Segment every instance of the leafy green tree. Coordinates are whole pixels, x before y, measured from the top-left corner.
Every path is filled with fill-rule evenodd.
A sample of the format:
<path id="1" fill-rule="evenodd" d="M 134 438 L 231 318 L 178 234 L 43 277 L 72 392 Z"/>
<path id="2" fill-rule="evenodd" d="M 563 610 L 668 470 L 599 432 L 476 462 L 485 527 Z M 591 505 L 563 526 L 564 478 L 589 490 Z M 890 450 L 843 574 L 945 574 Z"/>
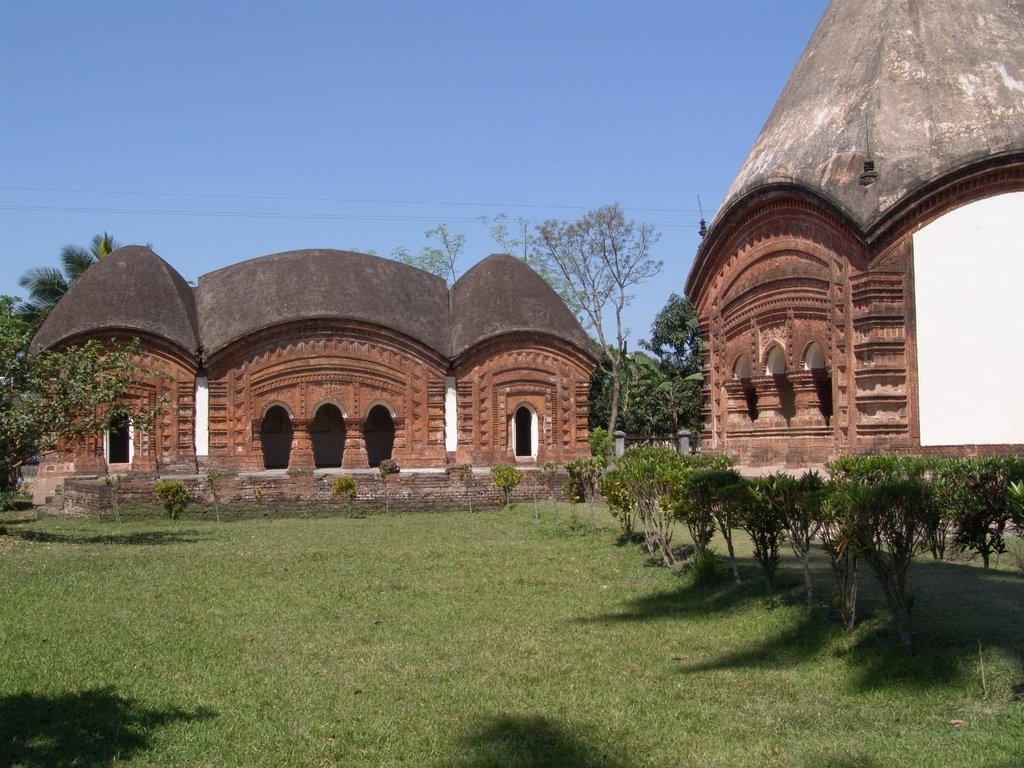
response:
<path id="1" fill-rule="evenodd" d="M 60 254 L 61 268 L 47 267 L 30 268 L 19 278 L 18 285 L 29 292 L 28 299 L 17 307 L 17 315 L 33 325 L 38 325 L 77 279 L 92 265 L 118 248 L 120 244 L 107 232 L 93 237 L 89 249 L 71 245 L 64 246 Z"/>
<path id="2" fill-rule="evenodd" d="M 190 502 L 188 491 L 184 484 L 180 481 L 167 480 L 156 484 L 154 488 L 154 493 L 160 500 L 170 519 L 176 519 L 186 510 Z"/>
<path id="3" fill-rule="evenodd" d="M 130 396 L 130 388 L 138 380 L 155 374 L 141 371 L 136 362 L 137 342 L 126 345 L 113 342 L 105 344 L 95 340 L 57 350 L 45 350 L 29 356 L 27 349 L 32 335 L 32 327 L 14 312 L 15 298 L 0 296 L 0 490 L 10 490 L 16 485 L 20 467 L 30 458 L 50 452 L 61 441 L 76 442 L 109 428 L 111 424 L 128 417 L 137 429 L 147 429 L 167 405 L 160 401 L 153 407 Z"/>
<path id="4" fill-rule="evenodd" d="M 682 428 L 692 432 L 699 432 L 703 426 L 701 397 L 703 357 L 698 318 L 694 306 L 686 299 L 673 292 L 652 323 L 649 340 L 640 342 L 642 346 L 658 358 L 658 365 L 664 380 L 657 387 L 664 399 L 673 435 Z"/>
<path id="5" fill-rule="evenodd" d="M 728 556 L 735 583 L 739 586 L 742 582 L 736 559 L 732 534 L 733 530 L 741 526 L 742 517 L 740 505 L 736 503 L 736 497 L 729 489 L 742 483 L 742 478 L 738 472 L 732 469 L 707 469 L 692 471 L 687 477 L 685 483 L 685 493 L 689 502 L 688 515 L 698 520 L 710 520 L 718 529 L 726 543 Z"/>
<path id="6" fill-rule="evenodd" d="M 535 252 L 537 260 L 565 281 L 567 293 L 579 307 L 584 324 L 594 332 L 600 350 L 607 350 L 607 358 L 598 364 L 605 366 L 611 381 L 611 395 L 607 429 L 610 434 L 616 432 L 621 391 L 621 367 L 625 356 L 628 330 L 623 323 L 622 312 L 631 299 L 631 288 L 660 272 L 663 263 L 650 259 L 650 250 L 660 237 L 653 226 L 627 220 L 620 206 L 616 203 L 593 210 L 574 222 L 548 221 L 539 226 Z"/>
<path id="7" fill-rule="evenodd" d="M 847 483 L 839 491 L 839 501 L 852 525 L 852 539 L 858 555 L 867 563 L 879 583 L 895 623 L 902 645 L 909 647 L 911 643 L 910 622 L 910 595 L 907 584 L 907 575 L 912 558 L 927 547 L 928 531 L 935 523 L 935 507 L 930 486 L 922 480 L 887 480 L 873 484 Z"/>
<path id="8" fill-rule="evenodd" d="M 758 486 L 765 478 L 751 481 L 745 480 L 725 491 L 737 507 L 741 526 L 748 534 L 752 542 L 755 558 L 761 567 L 764 575 L 767 594 L 771 596 L 774 590 L 774 578 L 780 559 L 780 548 L 785 535 L 785 525 L 776 505 L 766 502 L 761 490 Z"/>
<path id="9" fill-rule="evenodd" d="M 666 380 L 656 361 L 641 352 L 628 354 L 623 358 L 620 369 L 620 405 L 618 414 L 618 428 L 632 436 L 646 437 L 674 435 L 663 389 Z M 608 365 L 596 367 L 592 373 L 589 398 L 590 408 L 590 427 L 596 428 L 607 424 L 610 416 L 612 388 Z"/>
<path id="10" fill-rule="evenodd" d="M 808 496 L 822 491 L 823 481 L 816 472 L 810 472 L 797 479 L 783 472 L 779 472 L 756 480 L 750 485 L 750 492 L 758 506 L 766 508 L 762 516 L 776 518 L 783 527 L 794 553 L 803 567 L 808 612 L 814 606 L 813 589 L 810 566 L 810 557 L 812 545 L 821 525 L 816 504 L 809 501 Z"/>
<path id="11" fill-rule="evenodd" d="M 941 464 L 939 470 L 945 499 L 952 507 L 952 515 L 956 525 L 955 543 L 963 549 L 975 551 L 981 555 L 984 567 L 989 568 L 991 556 L 1006 551 L 1005 536 L 1007 527 L 1016 512 L 1010 490 L 1010 484 L 1024 479 L 1024 460 L 1015 456 L 993 456 L 950 460 Z"/>
<path id="12" fill-rule="evenodd" d="M 512 494 L 515 488 L 519 485 L 522 480 L 522 472 L 518 469 L 514 467 L 506 465 L 498 465 L 491 468 L 491 472 L 492 480 L 501 493 L 506 508 L 510 506 Z"/>

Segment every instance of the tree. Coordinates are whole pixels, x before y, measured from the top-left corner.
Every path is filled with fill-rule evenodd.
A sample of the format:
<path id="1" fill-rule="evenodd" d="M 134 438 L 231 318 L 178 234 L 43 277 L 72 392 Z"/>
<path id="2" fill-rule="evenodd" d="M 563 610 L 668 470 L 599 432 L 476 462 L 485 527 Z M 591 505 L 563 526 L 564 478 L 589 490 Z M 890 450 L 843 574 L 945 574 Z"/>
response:
<path id="1" fill-rule="evenodd" d="M 663 263 L 650 259 L 650 250 L 660 237 L 653 226 L 627 220 L 617 203 L 591 211 L 575 222 L 548 221 L 539 226 L 536 250 L 537 259 L 566 282 L 566 290 L 579 307 L 585 325 L 595 333 L 600 350 L 607 350 L 606 368 L 612 385 L 608 432 L 615 433 L 621 392 L 621 367 L 626 354 L 627 328 L 623 327 L 622 312 L 631 299 L 630 288 L 660 272 Z"/>
<path id="2" fill-rule="evenodd" d="M 49 452 L 61 441 L 75 442 L 109 428 L 112 423 L 128 417 L 137 428 L 146 429 L 164 408 L 162 401 L 153 407 L 130 396 L 131 387 L 143 374 L 136 362 L 137 344 L 102 343 L 95 340 L 57 350 L 45 350 L 33 355 L 27 353 L 32 334 L 32 326 L 14 312 L 15 298 L 0 296 L 0 490 L 10 490 L 16 486 L 20 467 L 32 457 Z"/>
<path id="3" fill-rule="evenodd" d="M 94 236 L 88 250 L 79 246 L 67 245 L 61 250 L 60 257 L 62 268 L 44 267 L 29 268 L 19 279 L 18 284 L 29 292 L 28 299 L 18 306 L 17 313 L 21 318 L 37 326 L 77 279 L 93 264 L 121 246 L 109 233 L 105 233 Z"/>
<path id="4" fill-rule="evenodd" d="M 620 395 L 618 415 L 618 429 L 635 436 L 663 436 L 671 434 L 672 426 L 662 388 L 667 381 L 657 362 L 642 352 L 633 352 L 623 357 L 620 369 Z M 605 365 L 596 367 L 591 375 L 589 400 L 590 406 L 589 423 L 592 430 L 607 425 L 611 410 L 612 381 L 609 373 L 610 361 L 606 358 Z"/>
<path id="5" fill-rule="evenodd" d="M 436 275 L 446 280 L 450 286 L 457 278 L 456 264 L 464 249 L 465 243 L 465 235 L 451 233 L 446 224 L 442 223 L 424 233 L 427 238 L 437 240 L 442 247 L 427 245 L 422 248 L 419 254 L 413 255 L 404 247 L 395 248 L 392 252 L 392 258 Z"/>
<path id="6" fill-rule="evenodd" d="M 650 341 L 641 341 L 640 345 L 658 358 L 658 364 L 664 379 L 658 388 L 664 399 L 673 434 L 682 429 L 697 433 L 702 428 L 701 397 L 703 353 L 696 311 L 690 301 L 673 292 L 652 323 Z"/>

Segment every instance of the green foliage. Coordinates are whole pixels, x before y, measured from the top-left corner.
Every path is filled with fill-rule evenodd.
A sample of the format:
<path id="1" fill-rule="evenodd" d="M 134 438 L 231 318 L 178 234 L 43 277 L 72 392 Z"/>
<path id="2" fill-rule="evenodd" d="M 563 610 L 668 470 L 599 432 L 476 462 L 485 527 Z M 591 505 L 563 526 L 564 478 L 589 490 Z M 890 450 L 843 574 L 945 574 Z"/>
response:
<path id="1" fill-rule="evenodd" d="M 616 462 L 617 478 L 622 487 L 622 493 L 632 499 L 637 516 L 642 524 L 646 547 L 650 553 L 659 553 L 664 564 L 671 566 L 676 562 L 671 546 L 675 516 L 674 508 L 685 471 L 682 459 L 673 451 L 660 447 L 643 447 L 629 451 Z"/>
<path id="2" fill-rule="evenodd" d="M 868 483 L 844 480 L 837 485 L 833 494 L 835 514 L 843 520 L 842 525 L 848 539 L 846 544 L 854 549 L 856 556 L 868 564 L 880 585 L 903 645 L 911 645 L 910 622 L 910 594 L 906 580 L 912 557 L 927 546 L 929 528 L 934 525 L 936 520 L 934 497 L 931 487 L 922 479 L 885 479 Z"/>
<path id="3" fill-rule="evenodd" d="M 598 426 L 590 429 L 588 436 L 588 440 L 591 450 L 592 458 L 600 462 L 602 467 L 607 467 L 614 454 L 614 438 L 610 435 L 606 429 Z"/>
<path id="4" fill-rule="evenodd" d="M 734 469 L 695 469 L 686 476 L 683 487 L 684 500 L 677 507 L 680 517 L 687 526 L 698 552 L 706 552 L 716 526 L 726 542 L 728 555 L 735 582 L 741 584 L 731 532 L 741 524 L 744 499 L 731 489 L 742 483 L 742 477 Z"/>
<path id="5" fill-rule="evenodd" d="M 129 417 L 136 430 L 144 431 L 167 406 L 163 399 L 151 407 L 146 399 L 132 398 L 129 391 L 135 380 L 157 376 L 154 372 L 144 372 L 136 364 L 137 340 L 127 345 L 114 342 L 106 344 L 93 340 L 56 350 L 45 350 L 28 355 L 31 327 L 13 314 L 13 298 L 0 296 L 0 490 L 10 490 L 16 487 L 19 468 L 33 456 L 49 452 L 61 441 L 77 442 L 89 435 L 101 432 L 118 420 Z"/>
<path id="6" fill-rule="evenodd" d="M 332 483 L 332 494 L 337 498 L 345 501 L 346 506 L 356 499 L 357 492 L 357 484 L 354 478 L 347 475 L 343 475 L 335 478 Z"/>
<path id="7" fill-rule="evenodd" d="M 491 468 L 491 473 L 492 481 L 502 494 L 505 506 L 510 506 L 512 493 L 522 480 L 522 472 L 514 467 L 506 465 L 498 465 Z"/>
<path id="8" fill-rule="evenodd" d="M 400 467 L 396 460 L 390 459 L 383 459 L 378 466 L 378 471 L 382 479 L 385 479 L 389 476 L 400 472 Z"/>
<path id="9" fill-rule="evenodd" d="M 689 572 L 692 583 L 695 587 L 704 587 L 713 585 L 720 580 L 720 575 L 717 556 L 712 548 L 706 548 L 702 550 L 696 550 L 688 563 Z"/>
<path id="10" fill-rule="evenodd" d="M 948 505 L 956 526 L 955 543 L 963 549 L 977 552 L 982 558 L 985 569 L 989 567 L 991 555 L 1005 552 L 1005 535 L 1007 526 L 1019 512 L 1010 485 L 1024 481 L 1024 460 L 1017 456 L 992 456 L 944 461 L 938 467 L 937 472 L 941 485 L 943 502 Z"/>
<path id="11" fill-rule="evenodd" d="M 154 486 L 153 492 L 160 500 L 169 518 L 176 519 L 187 509 L 190 499 L 187 489 L 182 481 L 162 481 Z"/>
<path id="12" fill-rule="evenodd" d="M 814 607 L 813 586 L 810 569 L 810 556 L 812 544 L 821 526 L 819 517 L 820 505 L 815 496 L 823 491 L 824 485 L 821 477 L 815 472 L 806 473 L 799 480 L 782 471 L 754 481 L 749 488 L 755 505 L 763 508 L 755 513 L 766 526 L 773 517 L 787 535 L 793 551 L 803 567 L 805 582 L 805 590 L 808 612 Z"/>
<path id="13" fill-rule="evenodd" d="M 615 469 L 605 473 L 601 483 L 601 492 L 609 509 L 609 512 L 619 525 L 622 541 L 631 541 L 634 535 L 637 521 L 638 508 L 635 501 L 627 488 L 619 470 Z"/>
<path id="14" fill-rule="evenodd" d="M 767 500 L 764 486 L 767 478 L 759 478 L 751 481 L 746 480 L 724 491 L 732 497 L 737 507 L 741 526 L 751 538 L 755 558 L 763 570 L 767 594 L 771 595 L 774 590 L 774 578 L 780 559 L 780 548 L 785 535 L 785 525 L 783 517 L 776 506 Z"/>
<path id="15" fill-rule="evenodd" d="M 688 299 L 672 293 L 652 323 L 649 341 L 641 342 L 642 346 L 655 355 L 659 361 L 658 366 L 665 379 L 659 386 L 672 427 L 673 434 L 682 429 L 692 432 L 699 432 L 703 426 L 701 389 L 702 385 L 703 350 L 699 330 L 699 322 L 696 311 Z"/>
<path id="16" fill-rule="evenodd" d="M 30 503 L 30 499 L 27 494 L 19 491 L 9 489 L 7 490 L 0 490 L 0 512 L 14 510 L 18 509 Z"/>

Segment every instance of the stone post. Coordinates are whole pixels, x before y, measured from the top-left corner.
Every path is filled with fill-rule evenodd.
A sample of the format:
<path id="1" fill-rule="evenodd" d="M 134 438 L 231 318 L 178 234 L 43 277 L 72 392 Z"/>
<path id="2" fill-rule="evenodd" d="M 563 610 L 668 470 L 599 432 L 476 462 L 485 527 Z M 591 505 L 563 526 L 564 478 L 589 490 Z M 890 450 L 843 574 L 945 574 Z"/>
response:
<path id="1" fill-rule="evenodd" d="M 625 451 L 625 439 L 626 435 L 624 431 L 620 430 L 616 430 L 613 434 L 614 440 L 614 453 L 615 457 L 620 457 L 624 455 Z"/>
<path id="2" fill-rule="evenodd" d="M 687 455 L 691 453 L 690 434 L 687 430 L 679 430 L 676 435 L 677 451 L 680 455 Z"/>

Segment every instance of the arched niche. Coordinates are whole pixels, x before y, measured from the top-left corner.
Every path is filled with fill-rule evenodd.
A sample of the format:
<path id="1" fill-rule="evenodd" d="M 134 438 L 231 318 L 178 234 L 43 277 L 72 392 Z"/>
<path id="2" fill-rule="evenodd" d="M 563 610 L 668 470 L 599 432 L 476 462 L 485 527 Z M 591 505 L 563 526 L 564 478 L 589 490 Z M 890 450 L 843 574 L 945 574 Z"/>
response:
<path id="1" fill-rule="evenodd" d="M 824 350 L 820 344 L 812 341 L 807 347 L 803 357 L 805 370 L 823 370 L 826 366 L 826 359 Z"/>
<path id="2" fill-rule="evenodd" d="M 392 458 L 395 436 L 395 424 L 392 410 L 386 404 L 376 404 L 369 411 L 363 428 L 365 445 L 369 467 L 378 467 L 383 460 Z"/>
<path id="3" fill-rule="evenodd" d="M 748 356 L 742 355 L 737 357 L 733 365 L 733 373 L 735 378 L 743 380 L 746 379 L 750 379 L 753 375 L 753 369 Z"/>
<path id="4" fill-rule="evenodd" d="M 786 374 L 787 364 L 785 352 L 781 346 L 775 345 L 768 352 L 765 358 L 765 373 L 774 376 L 782 375 Z"/>
<path id="5" fill-rule="evenodd" d="M 341 468 L 346 434 L 346 427 L 342 411 L 335 403 L 325 403 L 318 408 L 310 425 L 310 435 L 314 457 L 314 467 L 319 468 Z"/>
<path id="6" fill-rule="evenodd" d="M 293 437 L 293 429 L 291 419 L 287 410 L 282 405 L 272 405 L 265 412 L 260 425 L 260 440 L 263 459 L 263 465 L 265 469 L 278 469 L 287 468 L 289 463 Z"/>

